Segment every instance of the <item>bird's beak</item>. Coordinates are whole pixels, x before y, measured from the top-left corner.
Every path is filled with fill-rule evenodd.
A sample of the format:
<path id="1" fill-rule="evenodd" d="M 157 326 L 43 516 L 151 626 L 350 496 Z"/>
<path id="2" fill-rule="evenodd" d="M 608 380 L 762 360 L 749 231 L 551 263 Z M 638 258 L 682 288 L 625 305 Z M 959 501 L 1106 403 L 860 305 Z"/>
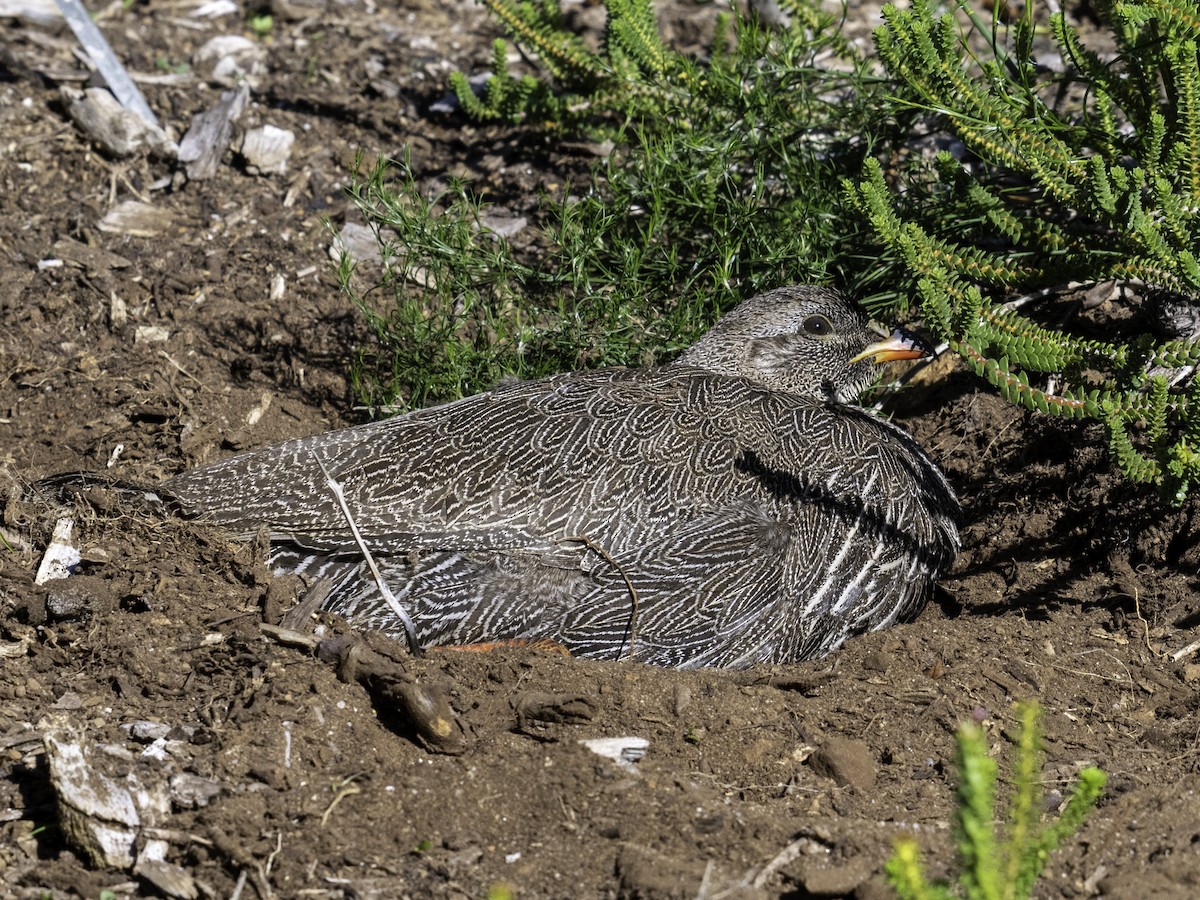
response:
<path id="1" fill-rule="evenodd" d="M 896 329 L 891 336 L 883 340 L 872 343 L 849 361 L 853 363 L 869 359 L 878 364 L 891 361 L 915 359 L 932 355 L 933 351 L 926 343 L 916 336 L 901 329 Z"/>

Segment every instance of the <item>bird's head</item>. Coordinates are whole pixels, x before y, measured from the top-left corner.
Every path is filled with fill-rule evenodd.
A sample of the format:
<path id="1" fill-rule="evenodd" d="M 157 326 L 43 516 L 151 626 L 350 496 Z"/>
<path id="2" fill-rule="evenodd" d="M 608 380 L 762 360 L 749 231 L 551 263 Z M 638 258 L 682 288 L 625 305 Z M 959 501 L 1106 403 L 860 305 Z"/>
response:
<path id="1" fill-rule="evenodd" d="M 743 377 L 759 383 L 769 390 L 843 403 L 852 402 L 874 379 L 873 364 L 928 355 L 928 350 L 913 337 L 899 331 L 884 340 L 873 330 L 861 309 L 846 296 L 830 288 L 798 284 L 769 291 L 746 300 L 720 320 L 709 332 L 678 358 L 677 363 L 700 367 L 720 374 Z"/>

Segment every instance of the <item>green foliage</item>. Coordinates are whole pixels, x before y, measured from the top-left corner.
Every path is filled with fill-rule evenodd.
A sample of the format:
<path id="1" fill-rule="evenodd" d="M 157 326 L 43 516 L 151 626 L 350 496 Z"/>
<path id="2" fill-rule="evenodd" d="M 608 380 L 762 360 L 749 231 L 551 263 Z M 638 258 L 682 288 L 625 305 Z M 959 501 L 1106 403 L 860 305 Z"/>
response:
<path id="1" fill-rule="evenodd" d="M 251 31 L 259 38 L 264 38 L 270 34 L 273 28 L 273 16 L 269 15 L 250 15 L 247 19 L 247 24 Z"/>
<path id="2" fill-rule="evenodd" d="M 357 174 L 353 198 L 379 236 L 387 264 L 383 281 L 367 290 L 345 265 L 342 285 L 363 308 L 376 339 L 355 368 L 356 388 L 372 408 L 393 408 L 449 399 L 489 387 L 505 375 L 532 377 L 566 368 L 655 362 L 688 345 L 723 311 L 745 297 L 786 282 L 824 280 L 849 258 L 858 224 L 838 217 L 841 177 L 857 172 L 873 146 L 861 137 L 887 131 L 882 94 L 861 90 L 869 64 L 851 51 L 837 31 L 837 22 L 792 0 L 792 25 L 776 31 L 742 18 L 718 29 L 718 40 L 703 65 L 660 47 L 647 5 L 609 2 L 609 26 L 599 51 L 585 51 L 583 39 L 542 24 L 513 33 L 534 35 L 522 47 L 545 67 L 541 79 L 492 76 L 477 108 L 464 96 L 465 110 L 486 119 L 503 106 L 524 122 L 612 134 L 616 150 L 595 166 L 591 182 L 561 197 L 543 198 L 534 238 L 527 232 L 510 241 L 488 232 L 486 201 L 460 180 L 429 191 L 402 161 Z M 662 90 L 624 88 L 606 92 L 604 105 L 535 106 L 569 97 L 564 78 L 583 92 L 597 59 L 616 56 L 623 58 L 621 70 Z M 507 4 L 496 16 L 506 23 L 544 14 L 553 7 Z M 506 51 L 497 50 L 492 66 L 501 67 Z M 686 91 L 675 76 L 687 74 Z"/>
<path id="3" fill-rule="evenodd" d="M 606 0 L 607 22 L 599 49 L 592 50 L 580 36 L 566 30 L 557 0 L 480 0 L 524 50 L 535 57 L 545 74 L 542 78 L 531 75 L 513 76 L 508 69 L 508 43 L 500 38 L 494 43 L 491 76 L 481 97 L 476 96 L 463 73 L 451 73 L 450 84 L 464 109 L 475 119 L 517 122 L 528 118 L 545 127 L 574 129 L 614 112 L 624 117 L 652 114 L 670 101 L 688 98 L 687 83 L 696 73 L 689 60 L 662 45 L 650 0 Z"/>
<path id="4" fill-rule="evenodd" d="M 1031 703 L 1016 707 L 1020 722 L 1016 737 L 1016 757 L 1013 763 L 1013 793 L 1003 834 L 999 834 L 995 816 L 997 765 L 989 755 L 983 731 L 971 722 L 960 727 L 957 737 L 958 802 L 955 819 L 959 873 L 956 892 L 949 884 L 930 882 L 924 874 L 916 841 L 909 839 L 899 840 L 885 868 L 890 882 L 902 900 L 939 900 L 961 895 L 972 900 L 1014 900 L 1028 897 L 1054 849 L 1076 832 L 1102 793 L 1107 775 L 1093 767 L 1083 769 L 1062 814 L 1052 822 L 1043 824 L 1041 813 L 1043 806 L 1040 785 L 1042 754 L 1038 707 Z"/>
<path id="5" fill-rule="evenodd" d="M 932 330 L 1010 401 L 1044 413 L 1097 420 L 1107 425 L 1111 455 L 1128 478 L 1158 485 L 1177 503 L 1200 478 L 1195 435 L 1200 421 L 1195 388 L 1200 342 L 1163 339 L 1142 331 L 1134 316 L 1107 340 L 1095 340 L 1038 324 L 999 302 L 1006 295 L 1080 281 L 1146 282 L 1193 300 L 1200 296 L 1200 73 L 1195 42 L 1200 24 L 1194 4 L 1167 0 L 1138 3 L 1104 0 L 1098 6 L 1117 43 L 1116 58 L 1104 58 L 1087 48 L 1060 13 L 1049 24 L 1066 73 L 1054 76 L 1034 61 L 1031 3 L 1005 46 L 1002 35 L 972 20 L 991 54 L 973 54 L 954 14 L 935 16 L 926 0 L 914 0 L 910 10 L 887 6 L 875 40 L 884 67 L 903 86 L 896 99 L 956 136 L 969 152 L 964 163 L 944 151 L 934 160 L 888 176 L 876 160 L 868 160 L 859 179 L 845 182 L 850 203 L 869 220 L 881 241 L 902 259 Z"/>

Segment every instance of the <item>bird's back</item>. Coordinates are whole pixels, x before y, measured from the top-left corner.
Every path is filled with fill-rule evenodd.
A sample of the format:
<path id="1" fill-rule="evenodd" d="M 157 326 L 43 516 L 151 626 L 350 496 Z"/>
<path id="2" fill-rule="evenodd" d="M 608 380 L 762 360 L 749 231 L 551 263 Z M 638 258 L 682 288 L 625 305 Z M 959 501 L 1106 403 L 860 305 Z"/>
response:
<path id="1" fill-rule="evenodd" d="M 279 564 L 332 577 L 337 586 L 329 606 L 359 624 L 398 632 L 401 627 L 362 568 L 363 559 L 324 473 L 340 484 L 352 519 L 379 563 L 388 585 L 412 615 L 422 644 L 464 643 L 518 637 L 551 637 L 578 654 L 679 666 L 739 664 L 820 656 L 853 634 L 884 625 L 918 606 L 957 553 L 956 499 L 939 471 L 906 433 L 858 409 L 763 389 L 749 380 L 680 365 L 655 369 L 608 369 L 505 384 L 488 393 L 377 423 L 266 448 L 178 476 L 163 487 L 184 508 L 246 533 L 269 524 Z"/>

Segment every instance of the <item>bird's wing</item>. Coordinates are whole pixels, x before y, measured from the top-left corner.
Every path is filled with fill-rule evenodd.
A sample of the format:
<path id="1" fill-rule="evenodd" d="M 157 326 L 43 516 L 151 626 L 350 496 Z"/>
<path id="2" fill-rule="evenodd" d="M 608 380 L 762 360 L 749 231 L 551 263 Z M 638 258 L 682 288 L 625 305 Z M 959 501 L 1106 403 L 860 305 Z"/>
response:
<path id="1" fill-rule="evenodd" d="M 340 485 L 352 517 L 361 534 L 397 547 L 414 541 L 419 548 L 553 550 L 564 537 L 597 536 L 615 519 L 653 529 L 654 521 L 665 524 L 692 492 L 712 489 L 711 479 L 733 481 L 721 435 L 715 435 L 703 414 L 703 378 L 647 378 L 644 371 L 615 369 L 527 383 L 515 383 L 455 403 L 348 430 L 307 438 L 252 452 L 172 478 L 163 487 L 185 509 L 248 533 L 267 523 L 274 533 L 311 549 L 337 549 L 350 543 L 350 528 L 328 484 L 325 471 Z"/>
<path id="2" fill-rule="evenodd" d="M 680 667 L 715 665 L 745 665 L 773 657 L 788 599 L 783 574 L 792 532 L 753 501 L 738 501 L 711 509 L 682 523 L 663 537 L 622 557 L 596 563 L 594 588 L 565 614 L 554 635 L 575 653 L 591 656 L 630 657 L 653 664 Z"/>

